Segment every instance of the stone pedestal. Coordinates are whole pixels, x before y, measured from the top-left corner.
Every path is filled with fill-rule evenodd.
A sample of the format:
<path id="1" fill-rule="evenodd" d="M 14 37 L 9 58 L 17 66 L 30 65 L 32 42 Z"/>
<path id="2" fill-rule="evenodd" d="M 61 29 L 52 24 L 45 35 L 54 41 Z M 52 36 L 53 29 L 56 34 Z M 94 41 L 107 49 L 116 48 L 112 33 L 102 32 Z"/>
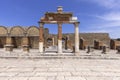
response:
<path id="1" fill-rule="evenodd" d="M 103 54 L 107 54 L 108 51 L 109 53 L 109 48 L 105 46 L 103 46 L 102 51 Z"/>
<path id="2" fill-rule="evenodd" d="M 29 51 L 29 41 L 28 37 L 23 37 L 22 42 L 23 52 L 27 53 L 26 52 L 28 53 Z"/>
<path id="3" fill-rule="evenodd" d="M 13 45 L 6 45 L 4 46 L 6 51 L 11 51 L 9 52 L 13 51 Z"/>
<path id="4" fill-rule="evenodd" d="M 94 50 L 94 48 L 90 46 L 88 46 L 87 49 L 87 53 L 93 52 Z"/>
<path id="5" fill-rule="evenodd" d="M 11 37 L 7 37 L 6 40 L 6 45 L 4 46 L 6 51 L 11 51 L 9 52 L 13 51 L 13 47 L 14 47 L 12 44 L 12 38 Z"/>
<path id="6" fill-rule="evenodd" d="M 23 52 L 28 53 L 29 51 L 29 45 L 25 45 L 21 46 L 23 47 Z"/>

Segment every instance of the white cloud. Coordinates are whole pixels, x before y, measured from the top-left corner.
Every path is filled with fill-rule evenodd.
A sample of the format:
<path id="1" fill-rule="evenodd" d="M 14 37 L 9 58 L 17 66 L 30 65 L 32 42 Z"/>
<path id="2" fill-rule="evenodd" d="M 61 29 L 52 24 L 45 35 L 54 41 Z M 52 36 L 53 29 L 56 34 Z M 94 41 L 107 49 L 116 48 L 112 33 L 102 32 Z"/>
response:
<path id="1" fill-rule="evenodd" d="M 103 9 L 103 13 L 101 14 L 99 13 L 95 14 L 97 13 L 93 14 L 90 14 L 92 18 L 90 22 L 92 23 L 90 23 L 85 26 L 90 26 L 86 28 L 88 29 L 82 32 L 87 32 L 106 32 L 111 34 L 109 35 L 113 38 L 120 38 L 120 0 L 79 0 L 82 1 L 86 1 L 90 3 L 94 3 L 96 5 L 92 5 L 95 7 L 97 6 L 101 6 L 100 10 L 101 10 Z"/>
<path id="2" fill-rule="evenodd" d="M 95 3 L 96 3 L 101 6 L 105 7 L 106 8 L 115 8 L 113 9 L 117 8 L 116 9 L 119 8 L 120 8 L 119 3 L 120 5 L 120 0 L 88 0 Z"/>
<path id="3" fill-rule="evenodd" d="M 120 12 L 110 12 L 112 13 L 108 13 L 100 16 L 96 16 L 99 18 L 107 21 L 120 21 Z"/>

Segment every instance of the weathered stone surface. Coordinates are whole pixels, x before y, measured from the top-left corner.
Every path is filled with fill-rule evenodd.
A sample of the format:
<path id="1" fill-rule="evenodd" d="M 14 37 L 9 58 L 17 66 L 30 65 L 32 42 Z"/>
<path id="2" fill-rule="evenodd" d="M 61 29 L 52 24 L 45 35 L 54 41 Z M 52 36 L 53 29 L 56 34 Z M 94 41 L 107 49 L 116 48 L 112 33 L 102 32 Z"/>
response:
<path id="1" fill-rule="evenodd" d="M 101 60 L 97 59 L 93 60 L 85 59 L 42 59 L 38 60 L 26 59 L 0 59 L 1 63 L 0 68 L 0 80 L 120 80 L 120 70 L 119 66 L 120 64 L 120 60 Z M 110 66 L 111 65 L 113 66 Z"/>
<path id="2" fill-rule="evenodd" d="M 7 28 L 3 26 L 0 26 L 0 35 L 6 36 L 8 32 Z"/>
<path id="3" fill-rule="evenodd" d="M 115 50 L 120 47 L 120 41 L 118 40 L 111 39 L 110 44 L 110 48 Z"/>
<path id="4" fill-rule="evenodd" d="M 10 35 L 15 36 L 23 36 L 24 34 L 24 29 L 22 27 L 18 26 L 15 26 L 11 28 L 10 31 Z"/>
<path id="5" fill-rule="evenodd" d="M 35 26 L 30 26 L 27 30 L 27 35 L 30 36 L 38 36 L 39 34 L 39 28 Z"/>
<path id="6" fill-rule="evenodd" d="M 39 42 L 39 28 L 35 26 L 25 27 L 18 26 L 9 28 L 5 27 L 0 27 L 0 30 L 2 34 L 1 33 L 0 36 L 0 42 L 1 46 L 0 47 L 3 48 L 6 43 L 6 41 L 5 43 L 6 37 L 7 35 L 5 30 L 6 30 L 7 28 L 8 32 L 10 32 L 9 36 L 13 36 L 12 37 L 14 48 L 22 48 L 22 38 L 26 35 L 28 36 L 29 40 L 29 44 L 30 48 L 38 48 L 39 44 L 38 46 Z M 80 32 L 79 37 L 82 37 L 85 41 L 87 44 L 85 45 L 93 45 L 91 46 L 95 45 L 93 43 L 94 40 L 98 40 L 105 44 L 109 46 L 110 42 L 109 43 L 110 39 L 109 34 L 107 33 L 81 33 Z M 74 33 L 68 33 L 64 34 L 63 32 L 62 36 L 62 40 L 64 40 L 63 45 L 63 46 L 61 47 L 66 48 L 66 44 L 68 48 L 68 49 L 72 49 L 74 44 L 75 44 Z M 45 28 L 44 29 L 44 37 L 43 35 L 44 39 L 44 44 L 46 47 L 48 43 L 47 39 L 49 38 L 53 39 L 51 38 L 54 38 L 54 45 L 57 45 L 58 41 L 57 38 L 58 40 L 57 36 L 59 35 L 55 34 L 51 34 L 49 33 L 49 29 Z M 69 40 L 65 39 L 69 36 Z M 5 35 L 3 35 L 4 32 Z M 52 47 L 52 44 L 51 45 Z"/>

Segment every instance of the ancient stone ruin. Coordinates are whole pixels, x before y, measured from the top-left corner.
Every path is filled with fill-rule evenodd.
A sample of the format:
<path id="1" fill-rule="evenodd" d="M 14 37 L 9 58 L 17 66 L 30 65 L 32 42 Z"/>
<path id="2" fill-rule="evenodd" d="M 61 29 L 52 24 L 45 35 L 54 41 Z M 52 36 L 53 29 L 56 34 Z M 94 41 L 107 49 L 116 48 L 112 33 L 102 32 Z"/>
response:
<path id="1" fill-rule="evenodd" d="M 35 26 L 24 27 L 20 26 L 16 26 L 10 27 L 0 26 L 0 48 L 5 48 L 6 51 L 12 51 L 16 48 L 21 49 L 23 49 L 23 52 L 29 52 L 30 49 L 39 49 L 40 54 L 44 54 L 42 53 L 45 52 L 45 49 L 50 47 L 52 46 L 57 47 L 57 52 L 58 54 L 63 53 L 63 49 L 68 50 L 72 50 L 77 56 L 80 52 L 79 51 L 80 49 L 84 50 L 87 49 L 88 45 L 89 47 L 93 47 L 95 49 L 101 49 L 105 46 L 112 49 L 118 49 L 116 48 L 120 46 L 120 41 L 116 40 L 111 40 L 108 33 L 79 33 L 79 23 L 80 23 L 77 19 L 77 17 L 74 17 L 72 13 L 68 12 L 63 12 L 63 8 L 60 6 L 59 8 L 58 6 L 57 12 L 46 12 L 44 16 L 45 17 L 42 17 L 38 23 L 39 23 L 39 27 Z M 75 29 L 75 33 L 65 33 L 67 34 L 62 33 L 62 24 L 71 24 L 73 25 Z M 44 28 L 44 24 L 57 24 L 58 26 L 58 34 L 50 34 L 48 28 Z"/>

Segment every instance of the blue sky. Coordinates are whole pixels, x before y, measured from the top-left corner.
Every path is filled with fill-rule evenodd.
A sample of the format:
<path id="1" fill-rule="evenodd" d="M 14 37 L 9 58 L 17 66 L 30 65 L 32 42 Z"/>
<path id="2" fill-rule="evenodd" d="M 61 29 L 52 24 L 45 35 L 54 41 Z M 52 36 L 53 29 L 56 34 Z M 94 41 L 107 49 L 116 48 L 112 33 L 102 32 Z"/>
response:
<path id="1" fill-rule="evenodd" d="M 80 32 L 91 33 L 102 32 L 109 33 L 111 38 L 120 38 L 120 8 L 119 3 L 120 5 L 120 0 L 48 0 L 50 1 L 46 0 L 0 0 L 0 25 L 6 26 L 9 27 L 15 26 L 17 25 L 24 26 L 24 27 L 33 25 L 38 26 L 38 22 L 43 15 L 44 17 L 44 13 L 48 11 L 49 12 L 55 12 L 57 8 L 57 6 L 63 6 L 64 11 L 69 12 L 73 12 L 74 16 L 77 16 L 79 21 L 81 22 L 80 26 Z M 74 26 L 69 24 L 64 24 L 63 27 L 63 33 L 73 33 L 74 31 Z M 47 23 L 44 27 L 48 28 L 50 29 L 50 33 L 57 33 L 57 25 L 52 25 L 54 24 L 48 25 Z"/>

